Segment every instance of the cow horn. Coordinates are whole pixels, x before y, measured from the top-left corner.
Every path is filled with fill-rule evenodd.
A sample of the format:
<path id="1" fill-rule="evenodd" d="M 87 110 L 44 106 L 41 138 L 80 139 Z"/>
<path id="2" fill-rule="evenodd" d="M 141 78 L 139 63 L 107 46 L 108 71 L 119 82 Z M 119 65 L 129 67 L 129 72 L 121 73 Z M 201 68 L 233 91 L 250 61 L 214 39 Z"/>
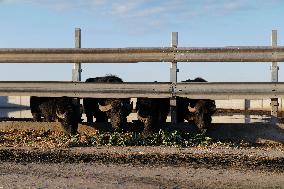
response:
<path id="1" fill-rule="evenodd" d="M 56 114 L 58 118 L 63 119 L 65 118 L 66 114 L 66 112 L 63 114 L 58 113 L 58 111 L 56 111 Z"/>
<path id="2" fill-rule="evenodd" d="M 108 110 L 112 109 L 112 105 L 110 104 L 103 106 L 99 104 L 97 105 L 99 105 L 99 109 L 103 112 L 110 111 Z"/>
<path id="3" fill-rule="evenodd" d="M 191 108 L 189 105 L 188 108 L 189 112 L 194 113 L 196 112 L 196 108 L 195 107 Z"/>

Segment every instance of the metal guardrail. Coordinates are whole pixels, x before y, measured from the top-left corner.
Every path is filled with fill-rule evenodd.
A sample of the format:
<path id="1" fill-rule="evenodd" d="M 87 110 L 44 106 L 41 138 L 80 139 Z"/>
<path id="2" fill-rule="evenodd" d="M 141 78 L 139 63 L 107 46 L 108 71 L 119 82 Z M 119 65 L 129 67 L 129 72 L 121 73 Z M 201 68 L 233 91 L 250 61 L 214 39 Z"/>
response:
<path id="1" fill-rule="evenodd" d="M 18 82 L 0 82 L 0 96 L 51 96 L 58 97 L 62 96 L 79 97 L 110 98 L 124 98 L 139 97 L 162 98 L 170 98 L 172 95 L 172 87 L 171 83 L 162 83 L 158 82 L 146 83 L 136 82 L 114 83 L 110 84 L 106 83 L 96 83 L 74 82 L 42 82 L 20 81 Z M 271 83 L 269 82 L 224 82 L 192 83 L 182 83 L 176 83 L 176 96 L 187 97 L 195 99 L 257 99 L 280 98 L 284 98 L 284 82 Z"/>
<path id="2" fill-rule="evenodd" d="M 217 100 L 234 99 L 259 99 L 280 98 L 284 98 L 284 82 L 209 82 L 207 83 L 178 83 L 176 87 L 176 92 L 177 96 L 187 97 L 197 99 L 213 99 Z"/>
<path id="3" fill-rule="evenodd" d="M 284 83 L 278 83 L 278 69 L 277 62 L 284 62 L 284 46 L 277 46 L 277 34 L 276 30 L 272 30 L 272 46 L 220 47 L 204 48 L 190 47 L 178 47 L 178 32 L 172 32 L 172 47 L 138 48 L 81 48 L 81 30 L 76 27 L 75 34 L 75 48 L 38 48 L 34 49 L 28 48 L 24 48 L 0 49 L 0 63 L 75 63 L 72 72 L 72 81 L 80 81 L 81 77 L 81 63 L 126 63 L 149 62 L 164 62 L 171 63 L 170 76 L 170 83 L 133 83 L 111 84 L 71 82 L 0 82 L 0 95 L 5 96 L 64 96 L 77 97 L 122 98 L 135 97 L 170 98 L 172 123 L 176 123 L 176 96 L 180 96 L 199 99 L 256 99 L 271 98 L 272 114 L 272 123 L 277 122 L 278 102 L 278 98 L 284 97 Z M 273 62 L 271 67 L 272 83 L 251 83 L 247 82 L 237 83 L 226 82 L 222 83 L 177 83 L 177 62 Z"/>
<path id="4" fill-rule="evenodd" d="M 261 47 L 231 47 L 209 48 L 176 48 L 172 47 L 158 48 L 74 48 L 58 48 L 36 49 L 30 49 L 26 48 L 22 49 L 0 49 L 0 63 L 79 63 L 120 63 L 143 62 L 222 62 L 284 62 L 284 47 L 259 46 Z"/>

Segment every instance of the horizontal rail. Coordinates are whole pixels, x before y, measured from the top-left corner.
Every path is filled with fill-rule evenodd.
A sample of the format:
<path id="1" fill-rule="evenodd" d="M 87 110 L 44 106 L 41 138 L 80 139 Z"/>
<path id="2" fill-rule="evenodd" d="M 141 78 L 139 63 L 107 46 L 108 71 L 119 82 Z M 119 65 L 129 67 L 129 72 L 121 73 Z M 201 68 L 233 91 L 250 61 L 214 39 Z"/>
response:
<path id="1" fill-rule="evenodd" d="M 0 49 L 0 63 L 79 63 L 77 62 L 86 63 L 121 63 L 144 62 L 175 62 L 173 61 L 182 62 L 284 62 L 284 47 L 279 47 L 262 46 L 258 47 L 242 47 L 198 48 L 191 48 L 185 47 L 175 48 L 169 47 L 159 48 L 161 47 L 153 48 L 84 48 L 80 49 L 66 48 L 51 48 L 43 49 L 39 48 L 31 49 L 27 48 L 17 49 Z"/>
<path id="2" fill-rule="evenodd" d="M 0 96 L 47 96 L 58 97 L 62 96 L 79 97 L 85 97 L 108 98 L 117 98 L 140 97 L 163 98 L 170 97 L 170 83 L 115 83 L 111 84 L 105 83 L 96 83 L 74 82 L 16 82 L 12 82 L 0 82 Z"/>
<path id="3" fill-rule="evenodd" d="M 284 98 L 284 82 L 279 82 L 275 83 L 269 82 L 221 82 L 218 83 L 210 82 L 207 83 L 178 83 L 176 87 L 176 92 L 177 96 L 193 98 L 194 99 L 213 99 L 217 100 L 234 99 L 259 99 L 280 98 Z"/>
<path id="4" fill-rule="evenodd" d="M 58 97 L 62 96 L 79 97 L 113 98 L 149 97 L 150 98 L 166 98 L 171 97 L 172 87 L 171 83 L 162 83 L 158 82 L 146 83 L 127 83 L 96 83 L 74 82 L 29 82 L 24 81 L 16 82 L 7 81 L 5 82 L 0 82 L 0 96 L 51 96 Z M 175 89 L 177 96 L 193 98 L 194 99 L 259 99 L 280 98 L 284 98 L 284 82 L 275 83 L 267 82 L 219 82 L 197 83 L 184 83 L 182 82 L 177 84 Z"/>

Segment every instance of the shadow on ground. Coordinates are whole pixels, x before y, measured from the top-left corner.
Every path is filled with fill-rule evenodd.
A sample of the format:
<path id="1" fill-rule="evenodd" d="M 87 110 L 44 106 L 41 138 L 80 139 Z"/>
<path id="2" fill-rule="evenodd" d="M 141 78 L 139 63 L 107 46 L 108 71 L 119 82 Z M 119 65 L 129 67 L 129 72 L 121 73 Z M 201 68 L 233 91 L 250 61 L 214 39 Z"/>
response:
<path id="1" fill-rule="evenodd" d="M 217 141 L 232 142 L 238 143 L 242 142 L 255 143 L 279 143 L 284 144 L 284 124 L 274 125 L 267 123 L 213 123 L 207 133 L 210 137 Z M 111 124 L 95 123 L 91 124 L 83 123 L 79 129 L 79 132 L 83 132 L 96 130 L 103 131 L 111 131 Z M 170 130 L 177 130 L 183 132 L 197 132 L 197 129 L 195 125 L 190 123 L 181 123 L 173 126 L 169 123 L 167 123 L 164 128 L 170 128 Z M 128 123 L 127 128 L 124 130 L 131 131 L 140 132 L 143 130 L 143 126 L 135 123 Z"/>
<path id="2" fill-rule="evenodd" d="M 234 142 L 238 143 L 242 142 L 255 143 L 277 143 L 284 144 L 284 124 L 274 125 L 267 123 L 213 123 L 207 133 L 210 137 L 217 141 L 228 142 Z M 0 131 L 6 131 L 15 129 L 18 130 L 55 130 L 59 131 L 62 130 L 60 123 L 54 122 L 42 122 L 10 121 L 5 122 L 0 122 Z M 84 133 L 88 135 L 91 135 L 97 131 L 112 131 L 110 123 L 81 123 L 78 129 L 79 133 Z M 194 124 L 188 123 L 183 123 L 172 126 L 169 122 L 163 127 L 172 130 L 177 130 L 183 132 L 196 132 L 196 128 Z M 140 125 L 136 123 L 129 123 L 125 129 L 125 131 L 131 131 L 140 132 L 143 130 L 143 126 Z"/>

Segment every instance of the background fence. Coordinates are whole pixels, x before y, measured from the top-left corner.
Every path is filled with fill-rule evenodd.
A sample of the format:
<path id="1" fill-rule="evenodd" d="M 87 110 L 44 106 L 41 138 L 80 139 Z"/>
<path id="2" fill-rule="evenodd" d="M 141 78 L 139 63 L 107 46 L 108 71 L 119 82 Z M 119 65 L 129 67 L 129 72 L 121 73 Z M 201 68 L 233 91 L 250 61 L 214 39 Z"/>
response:
<path id="1" fill-rule="evenodd" d="M 271 98 L 271 104 L 272 122 L 276 123 L 277 119 L 278 105 L 278 98 L 284 97 L 284 82 L 278 82 L 278 67 L 277 62 L 284 62 L 284 47 L 277 46 L 277 33 L 274 29 L 272 32 L 272 46 L 242 47 L 198 48 L 178 47 L 178 32 L 172 32 L 172 47 L 159 48 L 81 48 L 81 30 L 76 27 L 75 34 L 75 48 L 24 49 L 0 49 L 0 63 L 74 63 L 72 82 L 0 82 L 0 96 L 59 96 L 82 97 L 90 97 L 109 98 L 113 97 L 122 98 L 134 97 L 171 98 L 171 110 L 172 122 L 176 123 L 176 96 L 200 99 L 264 99 Z M 183 83 L 177 82 L 177 62 L 272 62 L 271 71 L 271 82 L 219 82 L 197 83 Z M 134 83 L 110 84 L 86 83 L 80 82 L 81 78 L 81 63 L 130 63 L 134 62 L 160 62 L 171 63 L 170 76 L 170 82 L 166 83 L 158 83 L 154 82 L 142 83 Z"/>

